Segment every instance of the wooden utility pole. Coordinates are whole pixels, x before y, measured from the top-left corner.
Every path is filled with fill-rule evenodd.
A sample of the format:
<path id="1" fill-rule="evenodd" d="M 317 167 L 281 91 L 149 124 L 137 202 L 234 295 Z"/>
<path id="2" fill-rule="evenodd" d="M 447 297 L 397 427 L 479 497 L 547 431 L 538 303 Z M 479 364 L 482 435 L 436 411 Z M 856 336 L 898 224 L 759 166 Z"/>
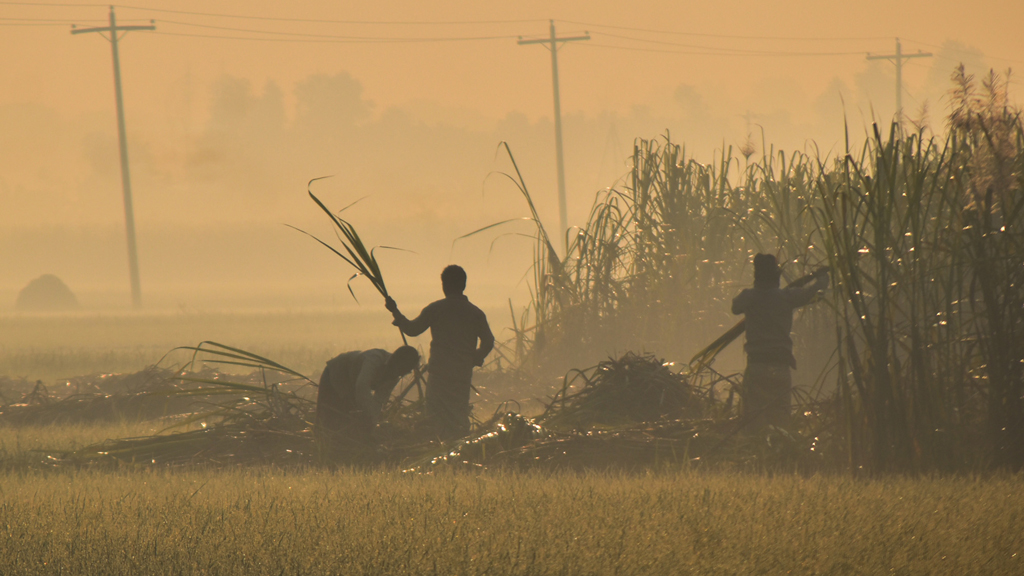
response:
<path id="1" fill-rule="evenodd" d="M 112 52 L 119 138 L 120 158 L 129 264 L 133 308 L 141 308 L 141 293 L 133 209 L 129 168 L 120 70 L 118 44 L 120 32 L 147 30 L 155 30 L 155 25 L 117 26 L 114 7 L 110 6 L 109 26 L 78 29 L 74 25 L 71 34 L 98 32 L 111 42 Z"/>
<path id="2" fill-rule="evenodd" d="M 559 199 L 560 221 L 560 234 L 563 240 L 563 249 L 567 250 L 567 242 L 566 233 L 568 229 L 567 216 L 567 204 L 565 187 L 560 100 L 557 53 L 560 43 L 589 40 L 591 36 L 587 33 L 581 36 L 563 37 L 557 37 L 554 22 L 550 20 L 550 34 L 548 38 L 525 40 L 520 37 L 518 45 L 539 44 L 545 44 L 551 53 L 551 60 L 553 85 L 556 157 Z"/>
<path id="3" fill-rule="evenodd" d="M 902 69 L 903 61 L 909 59 L 914 58 L 931 57 L 932 53 L 926 53 L 919 51 L 914 54 L 905 54 L 902 52 L 900 40 L 896 37 L 895 50 L 895 54 L 885 55 L 867 55 L 867 60 L 874 60 L 885 59 L 894 62 L 896 69 L 896 110 L 895 117 L 898 123 L 902 126 L 903 117 L 902 96 Z"/>

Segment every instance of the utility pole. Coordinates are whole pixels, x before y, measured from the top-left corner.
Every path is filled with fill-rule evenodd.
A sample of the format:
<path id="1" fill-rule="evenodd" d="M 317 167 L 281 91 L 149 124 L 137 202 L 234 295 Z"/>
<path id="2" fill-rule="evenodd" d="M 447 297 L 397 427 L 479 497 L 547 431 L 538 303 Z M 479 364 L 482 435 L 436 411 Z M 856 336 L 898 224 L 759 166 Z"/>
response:
<path id="1" fill-rule="evenodd" d="M 560 232 L 563 239 L 563 248 L 567 251 L 567 243 L 566 232 L 568 228 L 563 153 L 558 66 L 557 53 L 560 43 L 589 40 L 591 36 L 587 33 L 581 36 L 561 37 L 556 36 L 554 21 L 550 20 L 550 34 L 548 38 L 525 40 L 520 37 L 518 41 L 518 45 L 539 44 L 546 44 L 551 54 L 553 88 L 556 155 L 560 215 Z"/>
<path id="2" fill-rule="evenodd" d="M 919 51 L 915 54 L 905 54 L 902 52 L 900 40 L 896 37 L 895 50 L 895 54 L 885 55 L 867 55 L 867 60 L 874 60 L 885 59 L 894 62 L 896 69 L 896 112 L 895 116 L 898 123 L 902 126 L 903 117 L 902 96 L 902 69 L 903 61 L 909 59 L 914 58 L 931 57 L 932 53 L 926 53 Z"/>
<path id="3" fill-rule="evenodd" d="M 109 26 L 78 29 L 74 25 L 71 34 L 98 32 L 111 42 L 112 52 L 119 137 L 120 158 L 129 264 L 133 308 L 141 308 L 141 293 L 133 209 L 127 147 L 118 46 L 119 33 L 123 32 L 155 29 L 155 25 L 118 26 L 116 22 L 114 6 L 110 6 Z"/>

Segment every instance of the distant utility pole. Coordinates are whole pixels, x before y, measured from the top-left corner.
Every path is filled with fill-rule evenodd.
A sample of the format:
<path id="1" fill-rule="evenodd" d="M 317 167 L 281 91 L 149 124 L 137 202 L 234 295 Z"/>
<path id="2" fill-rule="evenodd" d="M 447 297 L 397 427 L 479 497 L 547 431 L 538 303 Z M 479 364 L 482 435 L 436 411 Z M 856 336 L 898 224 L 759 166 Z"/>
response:
<path id="1" fill-rule="evenodd" d="M 560 218 L 560 230 L 563 241 L 563 248 L 567 250 L 567 243 L 566 232 L 568 228 L 563 153 L 558 68 L 557 52 L 559 47 L 559 43 L 588 40 L 590 39 L 588 32 L 581 36 L 557 37 L 553 20 L 550 20 L 550 34 L 548 38 L 525 40 L 520 37 L 518 45 L 537 44 L 546 44 L 551 54 L 554 103 L 554 112 L 557 172 L 558 183 Z"/>
<path id="2" fill-rule="evenodd" d="M 110 41 L 112 50 L 119 136 L 120 158 L 128 251 L 133 308 L 141 308 L 141 293 L 130 179 L 122 92 L 118 45 L 119 38 L 118 33 L 123 32 L 155 29 L 155 25 L 117 26 L 114 7 L 110 6 L 109 26 L 77 29 L 74 25 L 71 34 L 98 32 Z"/>
<path id="3" fill-rule="evenodd" d="M 902 94 L 902 69 L 903 61 L 908 59 L 915 58 L 931 57 L 932 53 L 926 53 L 919 51 L 914 54 L 905 54 L 902 52 L 900 40 L 896 37 L 895 50 L 895 54 L 885 55 L 867 55 L 867 60 L 877 60 L 884 59 L 894 62 L 896 69 L 896 120 L 901 126 L 903 119 Z"/>

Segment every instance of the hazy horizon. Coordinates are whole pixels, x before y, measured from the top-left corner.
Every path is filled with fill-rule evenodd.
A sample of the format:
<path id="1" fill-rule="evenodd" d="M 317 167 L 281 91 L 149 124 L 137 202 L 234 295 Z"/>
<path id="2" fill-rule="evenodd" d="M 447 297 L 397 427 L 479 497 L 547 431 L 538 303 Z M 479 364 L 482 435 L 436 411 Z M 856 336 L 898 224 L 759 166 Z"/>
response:
<path id="1" fill-rule="evenodd" d="M 894 112 L 894 65 L 865 59 L 865 53 L 890 54 L 899 35 L 906 53 L 928 50 L 934 57 L 908 60 L 904 68 L 905 115 L 916 119 L 927 101 L 929 125 L 941 133 L 951 72 L 960 61 L 978 76 L 1024 61 L 1024 40 L 1013 30 L 1024 15 L 1024 4 L 993 2 L 968 8 L 949 2 L 788 3 L 782 7 L 735 0 L 716 4 L 714 11 L 659 1 L 639 10 L 624 3 L 417 3 L 408 1 L 359 6 L 307 3 L 298 8 L 267 2 L 149 2 L 116 8 L 121 24 L 156 22 L 156 32 L 131 32 L 122 40 L 121 58 L 144 304 L 149 308 L 186 309 L 240 306 L 355 306 L 344 287 L 350 273 L 331 255 L 283 223 L 329 235 L 325 220 L 304 194 L 309 179 L 331 174 L 314 189 L 335 209 L 367 197 L 347 213 L 367 242 L 414 250 L 381 256 L 399 302 L 415 308 L 437 293 L 437 272 L 448 262 L 462 263 L 470 272 L 470 294 L 489 306 L 524 305 L 532 247 L 529 240 L 490 233 L 455 243 L 457 237 L 495 222 L 528 214 L 516 189 L 494 173 L 511 169 L 497 145 L 508 141 L 548 227 L 557 223 L 550 57 L 542 46 L 517 46 L 516 36 L 544 36 L 553 17 L 560 35 L 590 32 L 591 41 L 569 43 L 559 53 L 570 225 L 583 223 L 595 195 L 627 172 L 633 139 L 670 135 L 704 163 L 752 138 L 760 155 L 762 140 L 777 150 L 819 149 L 823 155 L 842 151 L 844 120 L 859 140 L 873 119 L 887 124 Z M 128 281 L 109 43 L 94 34 L 70 35 L 70 25 L 103 26 L 109 9 L 104 5 L 0 3 L 4 66 L 0 72 L 0 254 L 0 312 L 11 311 L 18 290 L 41 273 L 57 274 L 76 292 L 88 310 L 128 308 Z M 368 285 L 355 283 L 364 306 L 379 305 Z"/>

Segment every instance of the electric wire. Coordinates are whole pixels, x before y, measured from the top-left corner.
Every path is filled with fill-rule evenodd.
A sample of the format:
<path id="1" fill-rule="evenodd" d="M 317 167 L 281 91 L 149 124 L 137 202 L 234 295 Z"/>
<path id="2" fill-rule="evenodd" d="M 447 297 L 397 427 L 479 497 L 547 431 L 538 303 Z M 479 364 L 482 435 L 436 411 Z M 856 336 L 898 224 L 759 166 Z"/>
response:
<path id="1" fill-rule="evenodd" d="M 588 27 L 631 31 L 671 35 L 690 36 L 727 39 L 770 40 L 797 41 L 857 41 L 880 40 L 888 40 L 892 37 L 800 37 L 766 36 L 736 35 L 703 33 L 687 32 L 618 26 L 567 20 L 557 20 L 561 22 Z"/>
<path id="2" fill-rule="evenodd" d="M 177 14 L 207 17 L 253 20 L 304 23 L 344 24 L 359 25 L 483 25 L 506 24 L 516 24 L 546 22 L 546 20 L 538 19 L 479 20 L 422 21 L 347 20 L 260 16 L 249 15 L 190 11 L 144 7 L 131 5 L 114 5 L 118 8 L 151 12 Z"/>
<path id="3" fill-rule="evenodd" d="M 418 38 L 398 38 L 366 39 L 316 38 L 282 38 L 220 35 L 214 34 L 198 34 L 179 32 L 170 32 L 158 29 L 149 33 L 159 35 L 180 37 L 243 41 L 290 43 L 333 44 L 402 44 L 425 43 L 438 43 L 468 41 L 478 41 L 492 39 L 507 39 L 507 37 L 496 37 L 492 38 L 478 37 Z"/>
<path id="4" fill-rule="evenodd" d="M 738 40 L 817 42 L 889 40 L 887 36 L 834 37 L 721 34 L 624 26 L 573 20 L 556 20 L 557 22 L 599 29 L 593 34 L 630 42 L 684 48 L 690 50 L 674 50 L 589 42 L 586 46 L 609 49 L 687 55 L 718 56 L 778 56 L 782 57 L 859 55 L 864 51 L 796 51 L 749 49 L 688 44 L 653 38 L 645 38 L 613 33 L 606 30 L 634 32 L 659 35 Z M 211 34 L 195 34 L 161 31 L 163 35 L 227 40 L 311 42 L 320 43 L 422 43 L 500 40 L 518 38 L 518 35 L 439 36 L 410 37 L 406 36 L 355 36 L 233 27 L 162 19 L 162 23 L 224 31 L 260 35 L 256 36 L 239 36 Z M 176 14 L 206 18 L 216 18 L 274 22 L 386 26 L 443 26 L 532 24 L 548 21 L 543 19 L 435 20 L 347 20 L 264 16 L 248 14 L 209 12 L 147 7 L 131 4 L 115 4 L 114 7 L 126 10 L 162 14 Z M 57 26 L 71 24 L 69 19 L 17 18 L 0 18 L 0 26 Z M 2 0 L 0 5 L 45 8 L 106 8 L 107 4 L 77 4 L 57 2 L 21 2 Z M 908 38 L 904 40 L 936 49 L 967 53 L 939 45 Z M 1023 65 L 1023 60 L 987 55 L 979 55 L 984 58 Z M 943 60 L 956 61 L 953 57 L 935 55 Z M 283 36 L 292 39 L 268 38 L 260 36 Z M 99 18 L 77 22 L 100 22 Z M 121 21 L 143 20 L 136 18 Z"/>
<path id="5" fill-rule="evenodd" d="M 72 23 L 72 20 L 67 19 L 45 18 L 24 18 L 0 17 L 0 21 L 25 22 L 65 23 Z M 75 19 L 76 22 L 103 22 L 108 21 L 105 19 Z"/>
<path id="6" fill-rule="evenodd" d="M 851 55 L 862 55 L 864 51 L 818 52 L 796 51 L 762 50 L 735 48 L 724 48 L 711 46 L 679 43 L 659 40 L 651 40 L 602 32 L 593 32 L 596 34 L 613 38 L 646 43 L 687 48 L 720 52 L 724 55 L 768 55 L 791 56 L 828 56 Z"/>
<path id="7" fill-rule="evenodd" d="M 297 38 L 324 39 L 359 42 L 437 42 L 483 40 L 510 39 L 518 37 L 513 35 L 469 36 L 461 37 L 405 37 L 383 36 L 350 36 L 327 34 L 318 34 L 302 32 L 290 32 L 220 26 L 168 20 L 163 20 L 159 22 L 170 24 L 223 31 L 280 36 L 285 36 Z"/>
<path id="8" fill-rule="evenodd" d="M 109 7 L 109 4 L 83 4 L 61 3 L 37 2 L 22 2 L 0 1 L 0 5 L 31 7 L 52 7 L 75 8 L 95 8 L 100 7 L 104 8 Z"/>
<path id="9" fill-rule="evenodd" d="M 933 44 L 913 39 L 900 37 L 904 40 L 938 50 L 947 50 L 965 55 L 974 55 L 985 58 L 1020 64 L 1024 64 L 1024 61 L 988 55 L 988 54 L 970 52 L 953 48 L 946 46 Z M 937 57 L 949 60 L 954 60 L 956 59 L 945 56 L 934 55 Z"/>
<path id="10" fill-rule="evenodd" d="M 725 56 L 734 57 L 738 56 L 747 57 L 763 56 L 768 57 L 809 57 L 863 55 L 864 51 L 850 52 L 795 52 L 761 51 L 729 52 L 717 51 L 675 50 L 606 44 L 587 42 L 579 45 L 583 47 L 588 47 L 621 50 L 686 55 Z M 712 47 L 704 47 L 714 50 Z"/>
<path id="11" fill-rule="evenodd" d="M 76 19 L 72 20 L 58 19 L 29 19 L 7 18 L 0 18 L 0 26 L 9 27 L 36 27 L 57 26 L 64 27 L 73 26 L 79 24 L 96 24 L 107 23 L 108 19 Z M 134 19 L 127 19 L 118 21 L 121 23 L 142 22 L 143 20 Z M 148 23 L 149 19 L 144 21 Z"/>

